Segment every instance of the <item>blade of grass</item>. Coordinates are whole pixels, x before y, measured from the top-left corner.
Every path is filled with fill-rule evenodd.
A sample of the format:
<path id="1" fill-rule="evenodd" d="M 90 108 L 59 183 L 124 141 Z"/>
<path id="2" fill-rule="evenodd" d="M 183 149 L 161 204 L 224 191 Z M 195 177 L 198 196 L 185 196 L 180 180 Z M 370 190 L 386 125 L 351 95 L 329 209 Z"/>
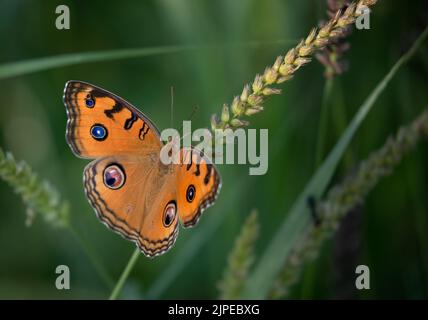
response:
<path id="1" fill-rule="evenodd" d="M 237 47 L 244 46 L 255 47 L 265 45 L 281 44 L 294 42 L 296 40 L 284 39 L 286 40 L 265 41 L 261 42 L 255 41 L 250 42 L 220 45 L 184 45 L 170 46 L 150 47 L 136 48 L 120 49 L 69 54 L 38 58 L 31 59 L 22 61 L 5 63 L 0 65 L 0 79 L 8 78 L 56 68 L 63 67 L 85 63 L 99 62 L 143 57 L 164 54 L 169 54 L 193 50 L 212 49 L 216 48 Z"/>
<path id="2" fill-rule="evenodd" d="M 61 67 L 69 66 L 84 63 L 107 61 L 156 55 L 168 53 L 175 53 L 191 49 L 191 46 L 166 46 L 164 47 L 150 47 L 146 48 L 124 49 L 106 51 L 88 52 L 72 54 L 66 54 L 54 56 L 38 58 L 23 61 L 7 63 L 0 65 L 0 79 L 2 79 L 51 69 Z"/>
<path id="3" fill-rule="evenodd" d="M 422 44 L 428 35 L 428 26 L 411 47 L 395 64 L 373 91 L 361 106 L 337 144 L 309 182 L 292 207 L 281 226 L 261 257 L 253 272 L 247 280 L 243 295 L 244 299 L 262 299 L 266 297 L 271 286 L 275 278 L 278 274 L 293 246 L 306 225 L 310 222 L 310 213 L 307 206 L 307 199 L 311 196 L 318 198 L 323 194 L 342 156 L 354 135 L 357 130 L 381 94 L 398 71 L 416 52 Z"/>

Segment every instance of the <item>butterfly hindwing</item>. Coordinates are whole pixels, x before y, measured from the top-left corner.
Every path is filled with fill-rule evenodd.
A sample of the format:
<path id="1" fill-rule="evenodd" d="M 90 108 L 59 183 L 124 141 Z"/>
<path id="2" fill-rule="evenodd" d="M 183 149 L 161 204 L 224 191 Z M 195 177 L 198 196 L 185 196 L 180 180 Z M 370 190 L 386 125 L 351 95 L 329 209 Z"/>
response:
<path id="1" fill-rule="evenodd" d="M 176 204 L 176 192 L 174 186 L 174 176 L 165 174 L 150 157 L 139 158 L 115 156 L 98 159 L 90 163 L 84 170 L 84 180 L 85 192 L 99 219 L 110 228 L 128 239 L 134 241 L 141 250 L 148 256 L 155 256 L 168 250 L 175 241 L 178 231 L 176 208 L 174 214 L 169 217 L 165 217 L 165 210 L 170 203 Z"/>

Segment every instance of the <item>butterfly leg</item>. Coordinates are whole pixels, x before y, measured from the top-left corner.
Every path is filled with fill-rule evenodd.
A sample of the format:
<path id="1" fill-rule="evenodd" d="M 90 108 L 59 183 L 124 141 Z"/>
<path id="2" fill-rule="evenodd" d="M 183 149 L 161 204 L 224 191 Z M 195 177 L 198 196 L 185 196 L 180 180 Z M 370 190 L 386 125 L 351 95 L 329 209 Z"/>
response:
<path id="1" fill-rule="evenodd" d="M 314 196 L 309 196 L 307 199 L 307 203 L 309 207 L 311 214 L 311 216 L 316 227 L 320 225 L 322 221 L 319 215 L 319 212 L 317 211 L 316 200 Z"/>

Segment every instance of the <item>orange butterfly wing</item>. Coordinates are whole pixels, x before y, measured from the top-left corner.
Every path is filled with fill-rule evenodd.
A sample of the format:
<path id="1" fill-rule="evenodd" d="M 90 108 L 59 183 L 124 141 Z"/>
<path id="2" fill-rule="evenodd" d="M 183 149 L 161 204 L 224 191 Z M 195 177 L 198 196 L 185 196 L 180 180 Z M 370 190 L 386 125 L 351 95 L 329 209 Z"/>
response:
<path id="1" fill-rule="evenodd" d="M 164 212 L 168 203 L 175 202 L 176 196 L 175 188 L 170 188 L 174 183 L 174 176 L 166 173 L 167 167 L 157 167 L 159 162 L 148 157 L 138 159 L 134 157 L 115 156 L 92 161 L 84 170 L 84 178 L 85 192 L 99 219 L 110 228 L 124 237 L 135 242 L 140 249 L 149 257 L 160 254 L 168 250 L 174 243 L 178 234 L 178 220 L 176 214 L 166 225 Z M 104 179 L 106 170 L 117 165 L 123 173 L 124 184 L 117 189 L 112 189 L 107 186 Z"/>
<path id="2" fill-rule="evenodd" d="M 178 210 L 181 223 L 186 227 L 192 227 L 197 223 L 203 211 L 214 203 L 221 189 L 221 178 L 216 168 L 206 156 L 201 152 L 194 148 L 181 149 L 181 164 L 177 166 L 177 178 Z"/>
<path id="3" fill-rule="evenodd" d="M 74 154 L 80 157 L 93 159 L 104 156 L 123 154 L 138 154 L 158 151 L 163 145 L 160 139 L 159 132 L 152 122 L 133 106 L 119 97 L 107 91 L 87 83 L 76 81 L 70 81 L 66 83 L 64 94 L 64 101 L 68 115 L 66 139 Z M 94 133 L 99 133 L 104 131 L 104 135 L 97 135 L 94 139 Z"/>

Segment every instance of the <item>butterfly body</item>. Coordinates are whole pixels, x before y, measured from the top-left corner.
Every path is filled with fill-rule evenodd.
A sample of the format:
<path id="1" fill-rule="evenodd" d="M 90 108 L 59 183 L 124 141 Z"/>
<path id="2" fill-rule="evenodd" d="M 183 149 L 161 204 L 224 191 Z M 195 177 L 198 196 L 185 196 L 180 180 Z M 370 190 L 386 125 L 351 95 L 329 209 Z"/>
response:
<path id="1" fill-rule="evenodd" d="M 98 87 L 79 81 L 69 81 L 64 88 L 64 101 L 68 115 L 66 139 L 75 156 L 94 160 L 87 165 L 84 171 L 84 187 L 87 198 L 101 221 L 110 228 L 124 237 L 135 242 L 146 255 L 152 257 L 165 252 L 173 245 L 177 237 L 179 220 L 185 228 L 195 225 L 203 210 L 213 204 L 221 188 L 221 179 L 215 166 L 199 151 L 193 148 L 181 149 L 180 154 L 180 164 L 165 165 L 160 160 L 160 151 L 164 145 L 160 138 L 159 130 L 155 126 L 143 113 L 121 98 Z"/>

